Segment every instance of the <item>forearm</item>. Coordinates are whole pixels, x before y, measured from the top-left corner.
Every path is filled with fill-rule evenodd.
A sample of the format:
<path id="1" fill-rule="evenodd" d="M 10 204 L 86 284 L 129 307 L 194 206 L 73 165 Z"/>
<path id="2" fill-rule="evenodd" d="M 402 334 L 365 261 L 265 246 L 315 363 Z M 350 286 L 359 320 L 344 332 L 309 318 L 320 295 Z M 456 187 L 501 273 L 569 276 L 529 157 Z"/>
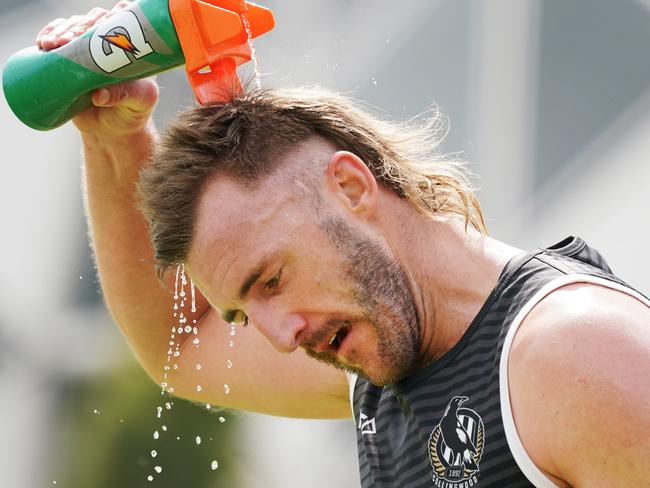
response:
<path id="1" fill-rule="evenodd" d="M 137 355 L 142 365 L 154 379 L 159 380 L 167 353 L 170 330 L 173 323 L 173 297 L 171 291 L 161 284 L 156 273 L 154 258 L 144 219 L 138 208 L 136 189 L 139 171 L 152 157 L 157 137 L 154 127 L 151 123 L 145 129 L 127 137 L 111 138 L 83 135 L 86 206 L 92 243 L 103 293 L 110 312 Z M 197 315 L 205 309 L 205 301 L 199 296 Z"/>

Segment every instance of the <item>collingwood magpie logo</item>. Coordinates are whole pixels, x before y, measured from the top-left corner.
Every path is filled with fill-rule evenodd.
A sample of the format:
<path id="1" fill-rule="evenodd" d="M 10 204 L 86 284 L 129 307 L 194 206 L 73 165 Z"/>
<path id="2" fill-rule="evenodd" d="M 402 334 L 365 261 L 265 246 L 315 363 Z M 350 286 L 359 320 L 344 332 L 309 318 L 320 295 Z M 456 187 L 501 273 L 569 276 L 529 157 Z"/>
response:
<path id="1" fill-rule="evenodd" d="M 433 471 L 434 486 L 442 488 L 463 488 L 471 486 L 478 482 L 479 465 L 485 442 L 485 431 L 482 419 L 473 409 L 463 408 L 459 406 L 469 399 L 465 396 L 454 396 L 449 402 L 440 421 L 433 430 L 430 436 L 428 446 L 429 458 Z"/>

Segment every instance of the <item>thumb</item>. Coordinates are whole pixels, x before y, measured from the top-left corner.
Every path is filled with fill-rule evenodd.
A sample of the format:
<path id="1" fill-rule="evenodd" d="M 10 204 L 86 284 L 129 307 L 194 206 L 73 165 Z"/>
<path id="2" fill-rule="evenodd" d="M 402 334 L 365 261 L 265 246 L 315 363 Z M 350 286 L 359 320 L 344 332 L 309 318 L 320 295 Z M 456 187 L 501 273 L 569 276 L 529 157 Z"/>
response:
<path id="1" fill-rule="evenodd" d="M 153 79 L 142 79 L 100 88 L 94 91 L 91 95 L 91 99 L 94 105 L 98 107 L 112 107 L 117 105 L 121 105 L 135 111 L 146 111 L 151 109 L 157 101 L 158 97 L 158 87 L 156 83 Z"/>

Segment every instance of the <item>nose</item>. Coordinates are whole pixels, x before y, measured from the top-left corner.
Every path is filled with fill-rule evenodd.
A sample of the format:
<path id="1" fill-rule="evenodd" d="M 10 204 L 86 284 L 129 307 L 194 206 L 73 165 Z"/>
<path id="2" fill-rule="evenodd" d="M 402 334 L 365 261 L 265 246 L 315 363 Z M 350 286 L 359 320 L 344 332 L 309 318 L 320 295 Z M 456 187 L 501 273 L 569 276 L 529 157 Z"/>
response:
<path id="1" fill-rule="evenodd" d="M 302 315 L 289 313 L 285 313 L 272 307 L 265 307 L 259 306 L 249 310 L 249 318 L 253 324 L 258 330 L 273 346 L 278 351 L 284 353 L 289 353 L 295 351 L 300 344 L 300 335 L 307 327 L 307 321 Z"/>

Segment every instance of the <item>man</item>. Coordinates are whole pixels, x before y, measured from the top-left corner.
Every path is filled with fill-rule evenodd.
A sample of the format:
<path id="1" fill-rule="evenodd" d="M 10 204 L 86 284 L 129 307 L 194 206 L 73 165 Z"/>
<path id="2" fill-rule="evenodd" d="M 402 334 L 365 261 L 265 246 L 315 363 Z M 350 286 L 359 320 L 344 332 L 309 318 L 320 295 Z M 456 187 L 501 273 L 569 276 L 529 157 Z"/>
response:
<path id="1" fill-rule="evenodd" d="M 195 400 L 283 416 L 341 418 L 350 416 L 349 390 L 357 435 L 363 487 L 644 486 L 650 476 L 650 302 L 612 275 L 599 254 L 574 237 L 549 249 L 526 253 L 486 236 L 480 207 L 459 166 L 437 158 L 427 128 L 405 127 L 378 121 L 339 96 L 316 90 L 255 92 L 239 95 L 227 104 L 194 109 L 181 116 L 159 143 L 149 117 L 158 95 L 154 81 L 143 80 L 94 92 L 94 107 L 75 118 L 84 145 L 87 204 L 99 274 L 107 304 L 144 368 L 155 381 L 173 386 L 175 394 Z M 177 369 L 166 367 L 174 301 L 172 274 L 181 264 L 199 288 L 194 309 L 184 308 L 184 319 L 196 327 L 196 334 L 176 333 L 172 344 L 178 347 Z M 88 16 L 55 21 L 40 32 L 37 42 L 43 49 L 52 49 L 82 33 L 109 12 L 94 9 Z M 237 329 L 236 346 L 229 349 L 230 328 L 226 323 L 253 324 Z"/>

